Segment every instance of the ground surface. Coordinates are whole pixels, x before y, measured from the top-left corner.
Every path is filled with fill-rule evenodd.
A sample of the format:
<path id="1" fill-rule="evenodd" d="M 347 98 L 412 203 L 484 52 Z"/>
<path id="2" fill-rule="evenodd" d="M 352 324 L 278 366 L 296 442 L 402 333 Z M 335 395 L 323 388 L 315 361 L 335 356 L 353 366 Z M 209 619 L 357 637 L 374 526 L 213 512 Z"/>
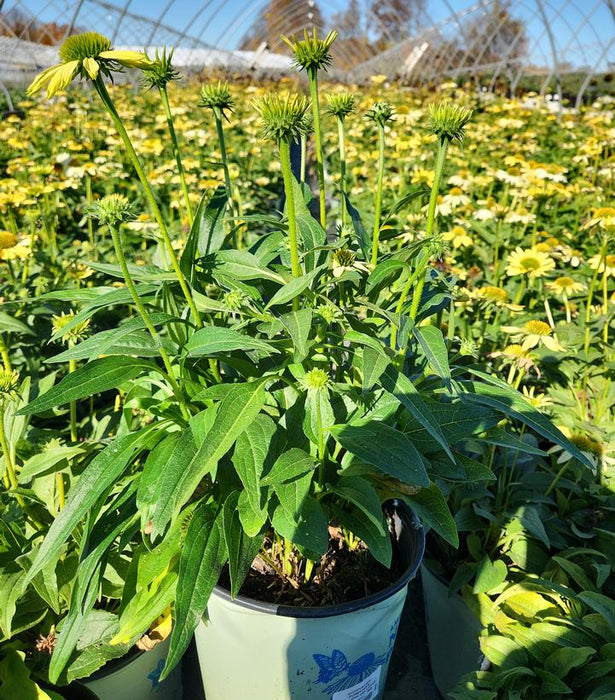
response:
<path id="1" fill-rule="evenodd" d="M 440 700 L 441 697 L 432 681 L 426 637 L 424 612 L 420 580 L 416 579 L 410 583 L 408 596 L 401 620 L 394 652 L 391 660 L 384 700 Z M 184 693 L 183 700 L 205 700 L 202 688 L 195 647 L 192 643 L 185 657 L 183 666 L 184 676 Z"/>

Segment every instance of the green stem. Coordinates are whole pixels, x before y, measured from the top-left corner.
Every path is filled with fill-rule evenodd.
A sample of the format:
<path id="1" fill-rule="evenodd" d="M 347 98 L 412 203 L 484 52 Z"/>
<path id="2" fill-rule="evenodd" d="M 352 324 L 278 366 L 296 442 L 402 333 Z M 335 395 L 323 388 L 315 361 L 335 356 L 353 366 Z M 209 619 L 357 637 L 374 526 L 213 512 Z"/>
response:
<path id="1" fill-rule="evenodd" d="M 316 69 L 309 69 L 308 75 L 312 105 L 314 128 L 316 150 L 317 170 L 319 190 L 320 223 L 323 228 L 326 228 L 326 193 L 325 189 L 321 126 L 317 71 Z"/>
<path id="2" fill-rule="evenodd" d="M 76 401 L 70 401 L 69 407 L 70 411 L 70 432 L 71 442 L 76 443 L 78 439 L 76 421 Z M 69 374 L 73 373 L 76 369 L 76 360 L 69 360 L 69 368 L 68 370 Z"/>
<path id="3" fill-rule="evenodd" d="M 372 249 L 371 264 L 375 267 L 377 263 L 381 212 L 384 171 L 384 159 L 385 137 L 384 126 L 378 124 L 378 167 L 377 184 L 375 208 L 375 216 L 372 241 Z"/>
<path id="4" fill-rule="evenodd" d="M 346 193 L 346 158 L 345 137 L 344 120 L 340 118 L 337 119 L 340 160 L 340 177 L 341 175 L 340 186 L 342 203 L 341 210 L 342 226 L 346 226 L 347 218 Z"/>
<path id="5" fill-rule="evenodd" d="M 607 239 L 605 236 L 600 250 L 598 263 L 595 270 L 589 287 L 586 305 L 585 324 L 585 329 L 584 348 L 586 354 L 589 350 L 590 338 L 590 328 L 589 324 L 591 319 L 591 305 L 600 269 L 606 256 L 607 244 Z"/>
<path id="6" fill-rule="evenodd" d="M 222 120 L 218 110 L 214 110 L 217 134 L 225 180 L 225 186 L 229 208 L 233 214 L 233 206 L 232 187 L 230 177 L 230 172 L 228 166 L 228 161 L 223 129 Z"/>
<path id="7" fill-rule="evenodd" d="M 287 212 L 288 216 L 289 239 L 291 256 L 291 269 L 293 276 L 297 277 L 301 276 L 301 271 L 299 260 L 297 238 L 297 230 L 293 186 L 293 180 L 290 157 L 290 145 L 288 141 L 281 140 L 279 144 L 280 159 L 285 191 Z M 298 308 L 298 298 L 293 299 L 293 308 Z"/>
<path id="8" fill-rule="evenodd" d="M 608 316 L 608 276 L 607 271 L 605 265 L 605 269 L 603 273 L 602 285 L 603 289 L 603 312 L 604 318 L 603 334 L 603 338 L 604 344 L 608 342 L 609 323 Z"/>
<path id="9" fill-rule="evenodd" d="M 2 335 L 0 335 L 0 354 L 4 367 L 7 372 L 12 372 L 12 367 L 11 363 L 10 358 L 6 344 Z"/>
<path id="10" fill-rule="evenodd" d="M 171 387 L 179 403 L 182 414 L 186 420 L 189 420 L 190 415 L 186 407 L 180 390 L 176 380 L 174 370 L 168 354 L 162 344 L 159 336 L 148 312 L 139 296 L 136 286 L 129 271 L 121 244 L 120 236 L 118 230 L 113 226 L 109 224 L 109 228 L 117 258 L 128 288 L 141 317 L 154 342 L 157 349 L 163 361 Z"/>
<path id="11" fill-rule="evenodd" d="M 95 245 L 93 226 L 93 221 L 91 216 L 87 216 L 87 220 L 88 238 L 91 246 L 92 246 L 93 253 L 98 259 L 98 252 Z M 86 202 L 89 208 L 91 207 L 93 200 L 92 185 L 92 181 L 90 176 L 86 174 Z"/>
<path id="12" fill-rule="evenodd" d="M 168 94 L 165 86 L 161 86 L 159 91 L 165 114 L 168 128 L 172 143 L 173 151 L 178 169 L 183 194 L 190 225 L 192 224 L 193 216 L 191 203 L 189 197 L 185 174 L 178 142 L 168 98 Z"/>
<path id="13" fill-rule="evenodd" d="M 324 473 L 326 457 L 326 447 L 323 427 L 322 422 L 322 414 L 320 400 L 320 395 L 316 395 L 316 417 L 317 421 L 318 443 L 319 473 L 319 483 L 322 488 L 324 482 Z"/>
<path id="14" fill-rule="evenodd" d="M 300 150 L 301 154 L 300 167 L 300 182 L 304 184 L 306 177 L 307 153 L 307 133 L 302 133 L 300 137 Z"/>
<path id="15" fill-rule="evenodd" d="M 18 483 L 14 466 L 9 446 L 6 437 L 4 426 L 4 406 L 0 412 L 0 443 L 5 460 L 6 468 L 10 485 L 13 491 L 18 490 Z M 21 496 L 16 493 L 15 495 L 16 499 L 21 507 L 25 507 L 25 502 Z"/>
<path id="16" fill-rule="evenodd" d="M 176 255 L 165 223 L 148 180 L 123 123 L 106 88 L 101 76 L 94 81 L 94 85 L 118 132 L 123 142 L 130 159 L 142 185 L 146 198 L 160 229 L 164 244 L 172 265 L 197 327 L 201 328 L 203 324 L 183 274 L 179 266 L 179 262 Z"/>

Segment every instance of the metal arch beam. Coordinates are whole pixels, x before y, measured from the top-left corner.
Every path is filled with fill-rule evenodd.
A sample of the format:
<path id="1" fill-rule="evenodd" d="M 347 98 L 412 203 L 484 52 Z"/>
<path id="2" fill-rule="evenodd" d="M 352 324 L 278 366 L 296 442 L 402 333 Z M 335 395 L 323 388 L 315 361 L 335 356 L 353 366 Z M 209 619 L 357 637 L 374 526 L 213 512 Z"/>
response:
<path id="1" fill-rule="evenodd" d="M 615 37 L 613 37 L 604 48 L 593 68 L 587 74 L 582 84 L 579 89 L 575 102 L 575 109 L 579 109 L 582 103 L 582 99 L 592 77 L 595 73 L 598 67 L 602 61 L 607 55 L 612 46 L 615 44 Z"/>
<path id="2" fill-rule="evenodd" d="M 214 2 L 214 0 L 206 0 L 197 11 L 191 18 L 182 31 L 178 33 L 177 45 L 179 46 L 183 40 L 189 35 L 188 33 L 192 26 Z M 200 37 L 196 40 L 200 41 Z"/>
<path id="3" fill-rule="evenodd" d="M 33 14 L 31 14 L 31 19 L 26 25 L 25 30 L 29 30 L 30 27 L 37 21 L 37 17 Z M 53 1 L 49 0 L 42 9 L 41 12 L 43 12 L 49 7 L 53 5 Z M 20 5 L 24 5 L 24 3 L 18 1 L 14 6 L 15 9 L 18 9 Z M 46 29 L 45 34 L 51 39 L 55 39 L 55 37 L 52 37 Z M 26 14 L 30 14 L 27 7 L 26 8 Z M 23 38 L 23 35 L 18 38 Z"/>
<path id="4" fill-rule="evenodd" d="M 133 0 L 125 0 L 124 4 L 119 13 L 118 18 L 112 33 L 111 40 L 112 44 L 114 44 L 116 40 L 123 20 L 126 15 L 131 4 Z"/>
<path id="5" fill-rule="evenodd" d="M 76 21 L 81 9 L 85 2 L 85 0 L 78 0 L 72 15 L 70 21 L 67 26 L 67 30 L 65 34 L 65 38 L 71 35 L 75 27 Z"/>
<path id="6" fill-rule="evenodd" d="M 155 35 L 157 31 L 165 17 L 167 13 L 175 2 L 175 0 L 168 0 L 162 11 L 156 20 L 153 19 L 152 28 L 146 40 L 145 45 L 146 47 L 152 45 Z"/>
<path id="7" fill-rule="evenodd" d="M 591 11 L 586 14 L 583 20 L 576 28 L 576 32 L 571 32 L 571 37 L 565 46 L 561 50 L 561 54 L 565 56 L 578 38 L 578 34 L 582 28 L 589 24 L 593 31 L 593 25 L 590 20 L 597 11 L 603 4 L 603 0 L 597 0 Z M 542 95 L 553 76 L 553 71 L 550 71 L 542 85 L 540 91 Z M 594 29 L 594 33 L 596 33 Z"/>
<path id="8" fill-rule="evenodd" d="M 560 113 L 562 108 L 562 90 L 561 79 L 558 62 L 557 50 L 554 36 L 547 18 L 542 0 L 535 0 L 540 15 L 544 23 L 551 51 L 558 95 L 559 99 Z"/>

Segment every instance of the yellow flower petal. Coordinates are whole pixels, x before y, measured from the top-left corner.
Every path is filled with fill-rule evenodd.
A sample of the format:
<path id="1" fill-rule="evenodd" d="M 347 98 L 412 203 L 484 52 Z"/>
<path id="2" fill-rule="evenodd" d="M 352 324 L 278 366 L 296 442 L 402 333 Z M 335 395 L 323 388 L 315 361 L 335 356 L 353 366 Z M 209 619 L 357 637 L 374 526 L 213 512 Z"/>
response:
<path id="1" fill-rule="evenodd" d="M 140 68 L 146 68 L 152 65 L 152 61 L 150 61 L 144 53 L 136 51 L 126 50 L 110 50 L 99 53 L 99 58 L 115 61 L 127 67 Z"/>
<path id="2" fill-rule="evenodd" d="M 58 66 L 51 79 L 47 88 L 47 98 L 51 97 L 58 92 L 65 89 L 71 82 L 79 65 L 79 61 L 75 60 Z"/>
<path id="3" fill-rule="evenodd" d="M 60 66 L 55 65 L 46 69 L 36 76 L 28 88 L 27 91 L 28 97 L 34 94 L 42 88 L 51 78 L 53 74 Z"/>
<path id="4" fill-rule="evenodd" d="M 86 57 L 83 61 L 83 65 L 89 75 L 93 79 L 91 80 L 96 80 L 99 72 L 99 65 L 96 60 L 90 57 Z"/>

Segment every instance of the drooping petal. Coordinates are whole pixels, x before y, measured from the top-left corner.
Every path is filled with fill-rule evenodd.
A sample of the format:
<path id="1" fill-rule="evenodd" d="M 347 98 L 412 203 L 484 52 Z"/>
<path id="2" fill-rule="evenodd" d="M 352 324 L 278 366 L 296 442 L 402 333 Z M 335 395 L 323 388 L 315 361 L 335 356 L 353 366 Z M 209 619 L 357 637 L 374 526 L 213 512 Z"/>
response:
<path id="1" fill-rule="evenodd" d="M 61 66 L 55 65 L 46 69 L 37 75 L 32 82 L 27 90 L 28 97 L 32 95 L 39 91 L 51 78 L 53 73 Z"/>
<path id="2" fill-rule="evenodd" d="M 96 80 L 99 72 L 99 65 L 96 60 L 90 57 L 86 57 L 83 61 L 83 65 L 86 70 L 88 74 L 92 79 L 92 80 Z"/>
<path id="3" fill-rule="evenodd" d="M 143 53 L 138 51 L 124 50 L 110 50 L 108 51 L 104 51 L 99 54 L 99 58 L 115 61 L 127 67 L 136 68 L 146 68 L 152 66 L 152 61 Z"/>
<path id="4" fill-rule="evenodd" d="M 47 98 L 51 97 L 58 92 L 65 89 L 71 82 L 79 66 L 79 61 L 75 60 L 58 66 L 51 79 L 47 88 Z"/>

